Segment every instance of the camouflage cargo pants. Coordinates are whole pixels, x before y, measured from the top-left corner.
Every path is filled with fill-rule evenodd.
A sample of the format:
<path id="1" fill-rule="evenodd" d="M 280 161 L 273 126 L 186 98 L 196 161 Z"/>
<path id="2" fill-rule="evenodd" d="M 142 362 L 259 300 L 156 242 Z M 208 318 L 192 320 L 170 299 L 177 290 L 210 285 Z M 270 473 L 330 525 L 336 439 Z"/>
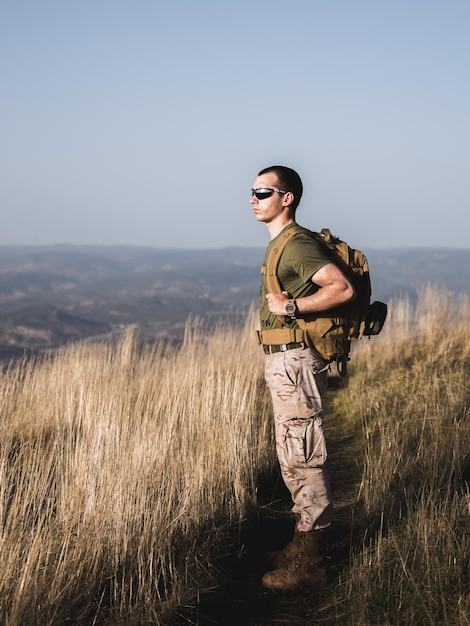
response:
<path id="1" fill-rule="evenodd" d="M 330 526 L 333 511 L 332 498 L 328 474 L 324 466 L 327 458 L 327 454 L 322 421 L 322 397 L 327 385 L 327 365 L 309 349 L 299 348 L 266 356 L 265 375 L 266 381 L 271 393 L 274 413 L 277 454 L 283 479 L 292 496 L 294 504 L 292 511 L 300 515 L 296 530 L 303 531 L 317 530 Z"/>

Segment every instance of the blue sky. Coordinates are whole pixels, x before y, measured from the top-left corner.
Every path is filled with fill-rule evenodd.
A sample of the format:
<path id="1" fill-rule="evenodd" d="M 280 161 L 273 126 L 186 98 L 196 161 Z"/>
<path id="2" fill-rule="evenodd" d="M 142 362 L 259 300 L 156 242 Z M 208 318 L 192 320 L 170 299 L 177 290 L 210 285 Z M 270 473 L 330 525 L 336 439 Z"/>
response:
<path id="1" fill-rule="evenodd" d="M 315 230 L 326 226 L 357 247 L 469 247 L 470 217 L 469 117 L 470 3 L 466 0 L 356 0 L 223 1 L 73 0 L 0 1 L 0 167 L 1 244 L 124 244 L 158 247 L 189 247 L 264 246 L 268 239 L 265 226 L 255 222 L 249 202 L 251 185 L 259 169 L 279 162 L 298 169 L 306 188 L 297 221 Z"/>

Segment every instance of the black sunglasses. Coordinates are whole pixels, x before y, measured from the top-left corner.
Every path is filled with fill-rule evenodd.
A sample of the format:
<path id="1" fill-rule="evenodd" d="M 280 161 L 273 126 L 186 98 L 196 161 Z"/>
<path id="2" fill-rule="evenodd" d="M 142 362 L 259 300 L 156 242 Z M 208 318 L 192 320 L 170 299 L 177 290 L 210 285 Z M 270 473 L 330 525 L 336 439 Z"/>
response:
<path id="1" fill-rule="evenodd" d="M 278 189 L 264 188 L 260 188 L 258 189 L 252 189 L 251 192 L 252 197 L 255 196 L 258 200 L 262 200 L 271 197 L 275 192 L 280 194 L 283 195 L 289 192 L 285 191 L 279 190 Z"/>

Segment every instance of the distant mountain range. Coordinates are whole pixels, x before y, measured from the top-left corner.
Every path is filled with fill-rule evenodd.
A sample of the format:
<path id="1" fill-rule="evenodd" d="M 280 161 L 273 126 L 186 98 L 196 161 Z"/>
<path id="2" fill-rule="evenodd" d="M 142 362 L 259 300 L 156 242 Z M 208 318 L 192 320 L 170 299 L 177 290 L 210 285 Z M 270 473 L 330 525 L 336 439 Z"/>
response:
<path id="1" fill-rule="evenodd" d="M 29 350 L 40 350 L 80 338 L 105 336 L 118 332 L 131 323 L 138 325 L 143 336 L 150 338 L 165 336 L 181 338 L 188 316 L 203 318 L 208 324 L 224 319 L 242 320 L 251 304 L 256 303 L 259 291 L 260 267 L 265 250 L 257 248 L 230 248 L 211 250 L 182 250 L 113 246 L 109 247 L 58 245 L 36 247 L 0 246 L 0 356 L 6 357 Z M 384 250 L 365 250 L 370 263 L 374 299 L 387 300 L 405 295 L 414 299 L 419 289 L 429 284 L 442 287 L 452 292 L 470 292 L 470 249 L 388 249 Z"/>

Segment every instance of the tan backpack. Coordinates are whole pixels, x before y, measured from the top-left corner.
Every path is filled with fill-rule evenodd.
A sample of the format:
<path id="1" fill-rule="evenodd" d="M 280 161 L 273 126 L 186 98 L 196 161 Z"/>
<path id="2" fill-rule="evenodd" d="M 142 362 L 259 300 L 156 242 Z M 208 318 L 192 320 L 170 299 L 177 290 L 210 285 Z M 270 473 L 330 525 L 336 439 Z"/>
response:
<path id="1" fill-rule="evenodd" d="M 288 229 L 277 246 L 273 247 L 268 256 L 266 265 L 261 268 L 261 272 L 266 275 L 267 290 L 271 293 L 281 293 L 281 288 L 277 274 L 277 270 L 282 253 L 288 242 L 299 233 L 304 233 L 318 241 L 324 246 L 332 262 L 337 265 L 353 285 L 356 291 L 356 299 L 352 302 L 319 314 L 303 315 L 295 319 L 300 328 L 289 328 L 284 326 L 287 318 L 280 316 L 276 328 L 257 332 L 258 342 L 267 345 L 295 342 L 304 342 L 327 361 L 336 361 L 340 375 L 346 374 L 346 363 L 349 359 L 350 345 L 351 340 L 359 340 L 364 336 L 376 335 L 380 332 L 386 319 L 387 305 L 381 302 L 370 303 L 371 289 L 368 260 L 360 250 L 353 249 L 345 242 L 334 236 L 328 229 L 323 229 L 320 234 L 297 225 Z"/>

